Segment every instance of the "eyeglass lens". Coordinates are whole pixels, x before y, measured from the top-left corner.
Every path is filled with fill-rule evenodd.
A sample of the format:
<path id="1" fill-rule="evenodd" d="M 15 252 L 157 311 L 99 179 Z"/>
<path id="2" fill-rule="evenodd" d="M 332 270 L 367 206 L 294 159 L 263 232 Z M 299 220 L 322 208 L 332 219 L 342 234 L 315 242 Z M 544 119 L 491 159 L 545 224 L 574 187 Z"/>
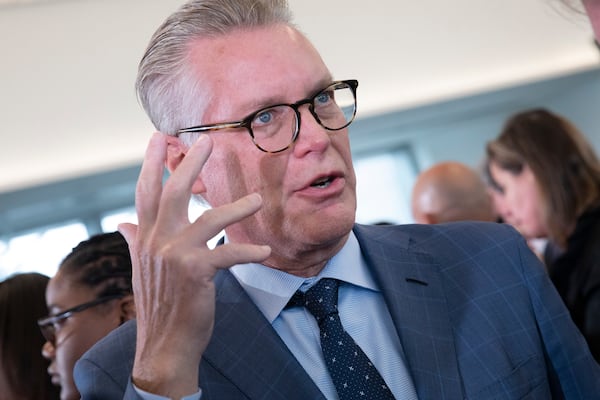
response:
<path id="1" fill-rule="evenodd" d="M 291 105 L 279 105 L 258 111 L 250 125 L 254 142 L 264 150 L 274 152 L 284 149 L 292 143 L 299 130 L 299 124 L 297 112 Z M 338 82 L 328 87 L 313 98 L 310 105 L 311 112 L 319 124 L 329 130 L 339 130 L 350 124 L 354 118 L 356 105 L 354 91 L 346 82 Z"/>

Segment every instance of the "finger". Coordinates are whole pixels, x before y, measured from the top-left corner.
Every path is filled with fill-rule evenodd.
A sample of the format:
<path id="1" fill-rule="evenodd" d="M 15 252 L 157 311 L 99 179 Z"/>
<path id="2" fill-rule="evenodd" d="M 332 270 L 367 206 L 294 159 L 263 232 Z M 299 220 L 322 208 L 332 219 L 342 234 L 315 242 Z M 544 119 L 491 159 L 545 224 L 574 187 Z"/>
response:
<path id="1" fill-rule="evenodd" d="M 189 204 L 192 193 L 192 187 L 202 169 L 212 150 L 212 140 L 206 135 L 201 135 L 198 139 L 189 149 L 178 167 L 174 170 L 164 186 L 157 222 L 162 226 L 171 226 L 179 229 L 183 217 L 187 222 Z"/>
<path id="2" fill-rule="evenodd" d="M 122 223 L 117 226 L 118 231 L 122 234 L 129 246 L 131 248 L 135 241 L 137 230 L 137 225 L 129 223 Z"/>
<path id="3" fill-rule="evenodd" d="M 207 210 L 197 218 L 189 228 L 185 235 L 181 237 L 185 239 L 183 243 L 189 246 L 194 246 L 200 241 L 204 243 L 212 238 L 228 226 L 256 213 L 262 206 L 262 197 L 257 193 L 252 193 L 241 198 L 234 202 L 212 209 Z"/>
<path id="4" fill-rule="evenodd" d="M 142 229 L 153 226 L 155 222 L 159 207 L 162 190 L 162 183 L 167 144 L 165 136 L 161 133 L 155 132 L 149 142 L 146 151 L 136 188 L 136 196 L 135 201 L 139 224 Z"/>
<path id="5" fill-rule="evenodd" d="M 213 258 L 215 265 L 212 267 L 222 269 L 230 267 L 233 265 L 255 262 L 255 263 L 262 262 L 270 256 L 271 252 L 270 246 L 266 245 L 241 244 L 233 243 L 228 243 L 215 247 L 213 251 Z"/>

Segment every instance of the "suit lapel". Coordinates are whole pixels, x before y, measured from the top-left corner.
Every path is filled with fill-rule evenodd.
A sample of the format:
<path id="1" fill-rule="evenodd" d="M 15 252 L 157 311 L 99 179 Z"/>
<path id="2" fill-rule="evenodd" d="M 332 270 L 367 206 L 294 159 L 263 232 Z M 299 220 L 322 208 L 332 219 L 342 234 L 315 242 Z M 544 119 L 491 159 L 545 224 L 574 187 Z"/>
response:
<path id="1" fill-rule="evenodd" d="M 287 400 L 324 399 L 322 394 L 300 365 L 269 323 L 247 295 L 237 281 L 229 271 L 221 271 L 216 280 L 218 291 L 216 301 L 216 310 L 215 325 L 211 341 L 203 357 L 205 361 L 210 364 L 234 384 L 250 399 L 276 399 Z"/>
<path id="2" fill-rule="evenodd" d="M 420 399 L 464 398 L 459 372 L 447 300 L 440 274 L 440 263 L 429 254 L 412 248 L 410 238 L 396 230 L 356 225 L 354 230 L 365 258 L 380 286 L 400 338 L 408 365 Z M 324 399 L 322 394 L 229 271 L 221 271 L 216 279 L 218 289 L 215 326 L 211 341 L 203 358 L 235 385 L 250 399 L 274 399 L 289 400 Z"/>
<path id="3" fill-rule="evenodd" d="M 381 288 L 402 344 L 408 366 L 420 399 L 463 398 L 462 387 L 458 367 L 449 310 L 439 270 L 440 265 L 431 255 L 411 248 L 410 238 L 401 234 L 396 230 L 369 227 L 356 225 L 355 232 L 363 254 Z"/>

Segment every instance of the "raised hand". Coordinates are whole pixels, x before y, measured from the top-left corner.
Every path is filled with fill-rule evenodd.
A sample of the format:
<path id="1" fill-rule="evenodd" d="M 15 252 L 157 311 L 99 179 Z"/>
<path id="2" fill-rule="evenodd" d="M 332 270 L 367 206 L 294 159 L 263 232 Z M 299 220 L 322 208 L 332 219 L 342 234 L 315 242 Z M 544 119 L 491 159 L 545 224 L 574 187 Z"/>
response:
<path id="1" fill-rule="evenodd" d="M 237 263 L 259 262 L 267 258 L 272 250 L 267 246 L 229 243 L 210 249 L 206 243 L 227 226 L 255 213 L 263 205 L 259 194 L 250 194 L 230 204 L 208 210 L 191 224 L 188 218 L 188 208 L 192 187 L 212 149 L 211 139 L 205 134 L 191 147 L 178 167 L 163 186 L 162 181 L 167 149 L 166 135 L 155 133 L 148 146 L 136 189 L 136 206 L 139 225 L 123 224 L 118 227 L 129 243 L 133 266 L 133 286 L 137 315 L 137 343 L 132 379 L 138 388 L 175 399 L 198 391 L 198 371 L 200 359 L 210 339 L 214 323 L 215 293 L 213 278 L 219 269 L 227 268 Z"/>

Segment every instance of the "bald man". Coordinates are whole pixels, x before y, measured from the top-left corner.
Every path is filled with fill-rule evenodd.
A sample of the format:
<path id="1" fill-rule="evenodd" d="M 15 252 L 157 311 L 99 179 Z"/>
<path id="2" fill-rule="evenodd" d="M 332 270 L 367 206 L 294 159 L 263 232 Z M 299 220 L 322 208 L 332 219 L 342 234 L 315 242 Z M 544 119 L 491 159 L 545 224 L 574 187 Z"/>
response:
<path id="1" fill-rule="evenodd" d="M 494 210 L 491 198 L 487 187 L 478 173 L 468 166 L 458 162 L 441 162 L 420 173 L 413 188 L 412 197 L 412 212 L 416 223 L 431 224 L 463 220 L 496 221 L 497 216 Z"/>

